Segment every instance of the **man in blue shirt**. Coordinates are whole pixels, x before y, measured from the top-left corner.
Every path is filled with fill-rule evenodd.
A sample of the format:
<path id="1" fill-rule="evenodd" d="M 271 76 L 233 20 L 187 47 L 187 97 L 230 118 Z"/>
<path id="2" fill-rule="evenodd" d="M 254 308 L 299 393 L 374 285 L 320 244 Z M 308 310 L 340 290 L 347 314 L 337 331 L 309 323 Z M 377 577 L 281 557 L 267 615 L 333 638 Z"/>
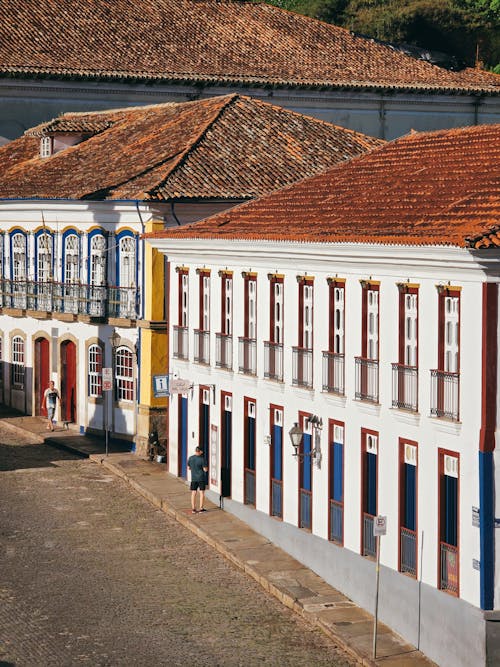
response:
<path id="1" fill-rule="evenodd" d="M 199 508 L 199 512 L 205 512 L 204 503 L 205 492 L 206 484 L 205 480 L 208 467 L 205 460 L 204 461 L 203 451 L 200 447 L 196 447 L 195 454 L 189 457 L 187 464 L 191 472 L 191 483 L 190 487 L 191 491 L 191 505 L 193 514 L 197 513 L 196 506 L 196 499 L 197 489 L 200 493 Z"/>

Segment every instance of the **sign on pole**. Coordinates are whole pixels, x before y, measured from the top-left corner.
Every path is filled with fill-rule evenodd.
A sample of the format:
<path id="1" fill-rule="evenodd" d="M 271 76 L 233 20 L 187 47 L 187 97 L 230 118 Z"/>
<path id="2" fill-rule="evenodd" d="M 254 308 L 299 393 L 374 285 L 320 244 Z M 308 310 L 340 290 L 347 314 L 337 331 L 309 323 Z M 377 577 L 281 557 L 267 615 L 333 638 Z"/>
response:
<path id="1" fill-rule="evenodd" d="M 113 382 L 112 372 L 112 368 L 103 368 L 102 371 L 102 379 L 103 385 L 102 387 L 103 391 L 108 391 L 112 390 Z"/>
<path id="2" fill-rule="evenodd" d="M 170 381 L 170 395 L 179 394 L 187 394 L 191 389 L 192 384 L 190 380 L 179 378 L 175 378 Z"/>
<path id="3" fill-rule="evenodd" d="M 376 539 L 376 582 L 375 605 L 373 639 L 373 659 L 376 659 L 377 636 L 378 628 L 378 608 L 379 590 L 380 568 L 380 539 L 382 535 L 386 535 L 387 527 L 387 516 L 379 515 L 374 517 L 373 526 L 373 534 Z"/>
<path id="4" fill-rule="evenodd" d="M 153 375 L 153 387 L 154 397 L 164 397 L 169 396 L 169 375 Z"/>
<path id="5" fill-rule="evenodd" d="M 386 535 L 387 529 L 387 516 L 378 515 L 374 518 L 373 529 L 373 535 L 376 536 Z"/>

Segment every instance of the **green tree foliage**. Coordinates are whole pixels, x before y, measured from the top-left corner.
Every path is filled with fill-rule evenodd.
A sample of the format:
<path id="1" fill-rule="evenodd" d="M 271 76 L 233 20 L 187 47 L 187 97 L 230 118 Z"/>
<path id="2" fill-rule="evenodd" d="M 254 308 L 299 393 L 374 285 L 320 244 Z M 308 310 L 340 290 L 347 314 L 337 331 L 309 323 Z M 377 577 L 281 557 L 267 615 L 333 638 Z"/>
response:
<path id="1" fill-rule="evenodd" d="M 271 4 L 320 19 L 349 29 L 355 32 L 384 41 L 395 43 L 404 43 L 433 51 L 443 52 L 455 57 L 458 63 L 464 65 L 474 65 L 477 59 L 493 69 L 500 61 L 500 0 L 266 0 Z"/>

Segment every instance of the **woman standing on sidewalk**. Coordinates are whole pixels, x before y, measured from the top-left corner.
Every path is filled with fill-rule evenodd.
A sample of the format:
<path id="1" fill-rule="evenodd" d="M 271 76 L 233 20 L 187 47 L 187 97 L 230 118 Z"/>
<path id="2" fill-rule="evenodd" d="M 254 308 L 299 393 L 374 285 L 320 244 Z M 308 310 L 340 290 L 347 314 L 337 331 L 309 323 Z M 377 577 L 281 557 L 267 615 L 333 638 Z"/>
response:
<path id="1" fill-rule="evenodd" d="M 49 381 L 49 387 L 45 390 L 42 403 L 42 409 L 45 407 L 47 411 L 48 420 L 47 429 L 53 432 L 55 421 L 55 412 L 58 398 L 60 401 L 60 396 L 58 390 L 56 389 L 53 381 Z"/>

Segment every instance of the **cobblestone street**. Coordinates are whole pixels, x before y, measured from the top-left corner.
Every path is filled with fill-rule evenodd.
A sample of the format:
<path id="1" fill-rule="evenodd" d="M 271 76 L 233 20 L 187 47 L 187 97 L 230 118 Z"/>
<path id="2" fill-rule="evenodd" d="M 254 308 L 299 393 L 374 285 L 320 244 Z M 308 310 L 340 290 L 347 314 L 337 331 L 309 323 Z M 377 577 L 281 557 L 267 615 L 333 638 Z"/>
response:
<path id="1" fill-rule="evenodd" d="M 13 434 L 0 424 L 0 665 L 138 665 L 151 667 L 159 665 L 249 666 L 253 665 L 296 666 L 348 665 L 353 663 L 324 636 L 263 592 L 261 588 L 198 538 L 129 489 L 124 483 L 93 463 L 45 445 L 32 444 L 28 436 Z"/>

